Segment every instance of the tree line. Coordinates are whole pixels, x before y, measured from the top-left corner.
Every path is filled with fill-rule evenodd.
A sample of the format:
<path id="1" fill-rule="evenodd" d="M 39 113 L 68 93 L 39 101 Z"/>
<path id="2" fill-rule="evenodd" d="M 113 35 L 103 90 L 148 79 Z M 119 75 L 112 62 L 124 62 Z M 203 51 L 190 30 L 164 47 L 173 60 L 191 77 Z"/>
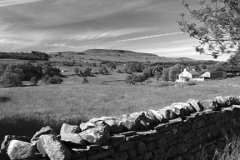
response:
<path id="1" fill-rule="evenodd" d="M 49 59 L 49 55 L 44 52 L 32 51 L 31 53 L 25 52 L 0 52 L 0 59 L 10 58 L 11 59 L 26 60 L 35 60 L 48 61 Z"/>
<path id="2" fill-rule="evenodd" d="M 40 79 L 46 84 L 58 84 L 62 82 L 60 69 L 54 67 L 48 64 L 40 64 L 34 65 L 30 63 L 22 63 L 18 64 L 8 64 L 10 65 L 4 64 L 0 64 L 0 85 L 4 87 L 15 86 L 22 86 L 22 81 L 31 81 L 35 86 L 37 83 Z"/>

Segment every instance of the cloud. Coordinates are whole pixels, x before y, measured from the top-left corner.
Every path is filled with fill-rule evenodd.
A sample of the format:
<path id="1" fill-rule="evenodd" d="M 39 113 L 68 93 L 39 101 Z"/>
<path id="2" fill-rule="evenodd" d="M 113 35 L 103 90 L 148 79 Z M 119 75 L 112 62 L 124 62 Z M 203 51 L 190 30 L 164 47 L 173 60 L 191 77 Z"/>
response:
<path id="1" fill-rule="evenodd" d="M 3 7 L 8 6 L 21 4 L 30 3 L 41 1 L 43 0 L 0 0 L 0 7 Z"/>
<path id="2" fill-rule="evenodd" d="M 25 41 L 13 39 L 0 39 L 0 43 L 3 44 L 13 44 L 26 45 L 32 45 L 32 43 Z"/>
<path id="3" fill-rule="evenodd" d="M 160 37 L 169 36 L 178 34 L 182 34 L 184 32 L 173 32 L 175 33 L 170 33 L 155 35 L 147 36 L 134 38 L 121 40 L 117 41 L 109 42 L 110 43 L 116 43 L 123 42 L 132 41 L 146 39 Z"/>
<path id="4" fill-rule="evenodd" d="M 86 31 L 88 32 L 81 33 L 77 35 L 70 36 L 66 36 L 61 40 L 75 40 L 79 41 L 86 40 L 95 40 L 109 38 L 114 38 L 118 37 L 135 33 L 143 32 L 145 31 L 152 30 L 154 29 L 146 28 L 134 28 L 130 29 L 121 29 L 117 30 L 103 31 Z"/>

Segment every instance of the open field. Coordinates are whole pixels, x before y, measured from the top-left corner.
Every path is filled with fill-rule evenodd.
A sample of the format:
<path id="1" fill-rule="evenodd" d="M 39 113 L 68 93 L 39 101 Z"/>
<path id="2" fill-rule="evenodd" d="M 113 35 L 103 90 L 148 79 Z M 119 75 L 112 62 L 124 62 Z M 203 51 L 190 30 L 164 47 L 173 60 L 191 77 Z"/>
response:
<path id="1" fill-rule="evenodd" d="M 176 102 L 185 102 L 191 98 L 202 100 L 212 99 L 216 96 L 221 95 L 225 96 L 230 95 L 240 95 L 240 87 L 238 86 L 229 85 L 231 82 L 238 85 L 239 79 L 238 77 L 224 80 L 203 82 L 191 87 L 159 87 L 135 85 L 136 86 L 128 85 L 109 85 L 89 84 L 73 83 L 57 85 L 45 85 L 33 87 L 11 88 L 1 88 L 0 91 L 0 128 L 4 128 L 0 134 L 1 140 L 4 135 L 9 134 L 27 135 L 30 136 L 33 134 L 43 126 L 50 125 L 58 131 L 62 123 L 65 122 L 73 124 L 78 124 L 89 119 L 94 117 L 119 115 L 149 109 L 154 109 L 156 110 Z"/>

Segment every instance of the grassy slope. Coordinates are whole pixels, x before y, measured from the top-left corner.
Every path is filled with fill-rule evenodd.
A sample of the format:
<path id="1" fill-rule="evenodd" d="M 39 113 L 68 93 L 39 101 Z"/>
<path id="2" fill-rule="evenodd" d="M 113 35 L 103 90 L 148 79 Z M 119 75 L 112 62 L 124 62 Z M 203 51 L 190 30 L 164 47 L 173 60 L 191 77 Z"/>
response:
<path id="1" fill-rule="evenodd" d="M 233 78 L 228 80 L 204 82 L 204 84 L 200 83 L 199 85 L 191 87 L 167 87 L 161 88 L 145 86 L 132 86 L 122 85 L 118 86 L 89 84 L 67 84 L 47 86 L 28 87 L 20 88 L 1 88 L 0 93 L 0 97 L 7 97 L 5 98 L 1 98 L 0 113 L 0 128 L 4 128 L 0 133 L 0 137 L 9 134 L 27 135 L 30 136 L 32 135 L 43 126 L 50 125 L 58 131 L 63 122 L 67 122 L 75 125 L 94 117 L 119 115 L 148 109 L 156 109 L 156 110 L 175 102 L 185 102 L 189 99 L 192 98 L 201 100 L 210 99 L 218 95 L 239 95 L 239 86 L 229 86 L 230 81 L 236 85 L 238 82 L 238 78 Z M 213 84 L 218 84 L 218 86 L 214 86 Z"/>
<path id="2" fill-rule="evenodd" d="M 193 59 L 182 57 L 171 58 L 169 57 L 160 57 L 156 55 L 148 53 L 140 53 L 136 52 L 128 51 L 121 52 L 121 50 L 108 50 L 94 49 L 90 50 L 84 51 L 84 55 L 82 54 L 78 54 L 78 52 L 67 51 L 65 52 L 61 52 L 64 57 L 67 58 L 67 61 L 72 60 L 72 59 L 79 60 L 79 58 L 85 58 L 80 60 L 87 61 L 93 62 L 95 60 L 89 60 L 92 59 L 104 60 L 115 61 L 119 61 L 124 62 L 133 61 L 144 62 L 148 61 L 155 62 L 180 62 L 183 60 L 188 60 L 192 61 Z M 58 52 L 53 52 L 48 54 L 54 55 L 58 54 L 56 53 Z M 59 60 L 56 56 L 55 59 L 55 60 Z M 61 60 L 65 59 L 61 57 Z"/>

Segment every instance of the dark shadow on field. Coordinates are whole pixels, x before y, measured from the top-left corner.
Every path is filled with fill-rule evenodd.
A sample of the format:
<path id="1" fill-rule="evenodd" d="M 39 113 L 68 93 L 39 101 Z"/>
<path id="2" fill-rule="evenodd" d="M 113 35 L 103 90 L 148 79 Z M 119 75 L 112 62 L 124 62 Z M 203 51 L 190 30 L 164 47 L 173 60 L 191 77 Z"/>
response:
<path id="1" fill-rule="evenodd" d="M 61 115 L 53 114 L 49 115 L 38 113 L 33 114 L 35 115 L 30 115 L 18 114 L 10 116 L 4 116 L 0 115 L 0 142 L 1 144 L 3 140 L 5 135 L 9 135 L 26 136 L 31 138 L 34 134 L 42 128 L 42 127 L 49 126 L 58 134 L 63 123 L 66 123 L 74 125 L 78 125 L 82 122 L 84 122 L 88 120 L 86 116 L 82 115 Z"/>
<path id="2" fill-rule="evenodd" d="M 3 96 L 0 96 L 0 103 L 5 103 L 11 100 L 11 98 Z"/>

